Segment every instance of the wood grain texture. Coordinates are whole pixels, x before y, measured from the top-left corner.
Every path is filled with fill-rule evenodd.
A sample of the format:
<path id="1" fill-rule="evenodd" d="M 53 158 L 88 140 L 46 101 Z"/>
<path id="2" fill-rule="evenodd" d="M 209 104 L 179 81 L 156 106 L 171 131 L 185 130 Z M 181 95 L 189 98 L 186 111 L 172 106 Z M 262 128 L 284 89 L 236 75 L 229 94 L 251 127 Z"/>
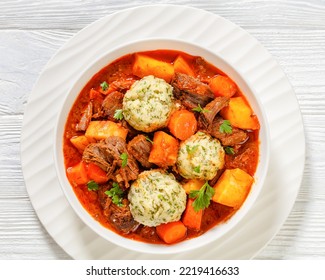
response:
<path id="1" fill-rule="evenodd" d="M 25 0 L 21 1 L 0 1 L 0 14 L 0 259 L 66 259 L 70 258 L 47 233 L 40 223 L 30 203 L 25 187 L 20 164 L 20 135 L 24 110 L 29 94 L 39 75 L 49 60 L 61 46 L 82 28 L 101 17 L 122 9 L 153 3 L 149 1 L 94 1 L 56 1 Z M 273 240 L 258 254 L 257 259 L 325 259 L 325 146 L 324 142 L 325 130 L 325 0 L 303 1 L 218 1 L 195 1 L 156 1 L 155 3 L 168 3 L 186 5 L 201 8 L 220 15 L 241 26 L 261 42 L 280 64 L 293 86 L 302 112 L 306 136 L 306 163 L 302 185 L 295 204 L 287 220 Z"/>

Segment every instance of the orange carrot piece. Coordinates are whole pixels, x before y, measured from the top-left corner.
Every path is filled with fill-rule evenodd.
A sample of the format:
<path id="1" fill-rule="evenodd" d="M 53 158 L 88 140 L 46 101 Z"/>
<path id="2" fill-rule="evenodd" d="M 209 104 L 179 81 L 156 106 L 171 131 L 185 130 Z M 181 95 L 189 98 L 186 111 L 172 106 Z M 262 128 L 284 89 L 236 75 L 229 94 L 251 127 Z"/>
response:
<path id="1" fill-rule="evenodd" d="M 179 110 L 173 113 L 171 117 L 169 122 L 168 127 L 171 133 L 177 138 L 181 140 L 185 140 L 191 136 L 196 132 L 197 128 L 197 121 L 195 117 L 194 113 L 191 112 L 187 110 L 183 109 L 184 110 Z"/>
<path id="2" fill-rule="evenodd" d="M 162 224 L 156 227 L 156 231 L 158 235 L 165 243 L 170 244 L 175 243 L 182 240 L 186 237 L 187 229 L 184 224 L 180 221 L 174 221 L 176 222 L 171 222 L 166 224 Z"/>
<path id="3" fill-rule="evenodd" d="M 90 180 L 92 180 L 96 182 L 97 183 L 103 183 L 107 182 L 109 178 L 108 177 L 105 171 L 98 166 L 94 163 L 89 163 L 88 166 L 87 170 L 87 174 Z"/>
<path id="4" fill-rule="evenodd" d="M 87 169 L 86 164 L 82 161 L 79 162 L 79 163 L 73 166 L 68 168 L 66 172 L 68 178 L 71 184 L 76 185 L 80 185 L 88 183 L 89 179 L 87 175 Z"/>
<path id="5" fill-rule="evenodd" d="M 153 143 L 149 157 L 148 161 L 157 165 L 161 167 L 165 167 L 174 165 L 176 162 L 178 153 L 179 145 L 178 140 L 176 139 L 172 136 L 162 131 L 156 131 L 153 138 Z"/>
<path id="6" fill-rule="evenodd" d="M 92 100 L 97 98 L 101 98 L 101 93 L 98 91 L 92 88 L 91 88 L 89 92 L 89 98 Z"/>
<path id="7" fill-rule="evenodd" d="M 219 75 L 215 77 L 214 77 L 210 80 L 209 85 L 211 89 L 214 93 L 216 97 L 220 96 L 224 96 L 229 98 L 233 96 L 237 91 L 237 87 L 235 83 L 228 77 L 226 76 Z"/>
<path id="8" fill-rule="evenodd" d="M 194 209 L 192 205 L 192 204 L 194 200 L 192 199 L 188 199 L 186 208 L 183 215 L 182 220 L 183 224 L 188 228 L 196 230 L 200 230 L 201 226 L 202 218 L 203 214 L 203 210 L 202 209 L 197 212 Z"/>
<path id="9" fill-rule="evenodd" d="M 180 55 L 175 59 L 174 64 L 174 68 L 175 72 L 177 72 L 189 75 L 193 77 L 195 76 L 193 69 L 190 66 L 187 62 L 183 57 L 183 56 Z"/>

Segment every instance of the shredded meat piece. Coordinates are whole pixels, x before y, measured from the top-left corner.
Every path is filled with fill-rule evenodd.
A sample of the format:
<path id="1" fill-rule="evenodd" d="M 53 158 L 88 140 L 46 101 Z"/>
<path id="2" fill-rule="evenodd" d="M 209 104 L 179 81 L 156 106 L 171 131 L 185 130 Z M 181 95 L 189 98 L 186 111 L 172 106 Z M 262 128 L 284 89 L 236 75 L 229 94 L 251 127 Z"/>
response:
<path id="1" fill-rule="evenodd" d="M 128 143 L 127 148 L 130 154 L 132 154 L 136 160 L 140 162 L 140 164 L 144 167 L 149 168 L 153 167 L 153 164 L 148 161 L 152 145 L 146 138 L 144 135 L 138 135 L 135 137 Z"/>
<path id="2" fill-rule="evenodd" d="M 118 231 L 128 234 L 128 233 L 136 231 L 139 225 L 139 223 L 134 220 L 129 207 L 129 203 L 127 199 L 122 199 L 123 206 L 119 206 L 113 203 L 110 197 L 109 197 L 104 193 L 112 187 L 112 183 L 108 183 L 110 184 L 100 185 L 98 192 L 98 200 L 103 210 L 104 215 Z"/>
<path id="3" fill-rule="evenodd" d="M 217 138 L 221 142 L 223 146 L 234 146 L 238 144 L 242 144 L 247 141 L 249 136 L 248 135 L 244 130 L 234 127 L 232 127 L 232 133 L 223 133 L 219 131 L 220 127 L 224 120 L 222 117 L 217 116 L 213 121 L 210 132 L 213 137 Z"/>
<path id="4" fill-rule="evenodd" d="M 121 109 L 122 109 L 122 106 L 124 94 L 118 91 L 115 91 L 106 96 L 102 103 L 102 115 L 108 117 L 108 119 L 114 120 L 114 115 L 116 110 Z"/>
<path id="5" fill-rule="evenodd" d="M 88 145 L 85 149 L 83 153 L 83 160 L 88 163 L 92 162 L 99 166 L 102 169 L 107 172 L 108 175 L 111 175 L 115 170 L 116 165 L 117 163 L 115 159 L 107 148 L 107 147 L 104 142 L 101 142 L 97 143 L 92 143 Z"/>
<path id="6" fill-rule="evenodd" d="M 139 173 L 139 169 L 136 161 L 132 155 L 128 152 L 125 140 L 119 137 L 111 136 L 101 142 L 96 143 L 92 143 L 87 146 L 83 153 L 83 160 L 88 163 L 93 162 L 105 171 L 110 178 L 120 183 L 123 183 L 123 187 L 128 188 L 129 186 L 129 181 L 136 179 Z M 121 156 L 124 152 L 127 157 L 126 166 L 122 166 L 122 161 Z"/>
<path id="7" fill-rule="evenodd" d="M 171 84 L 174 89 L 174 93 L 175 97 L 181 101 L 182 105 L 189 109 L 192 109 L 198 106 L 204 107 L 215 97 L 211 90 L 207 84 L 203 83 L 199 80 L 192 77 L 188 75 L 176 72 L 172 79 Z"/>
<path id="8" fill-rule="evenodd" d="M 225 97 L 216 97 L 216 98 L 205 106 L 202 112 L 199 117 L 199 124 L 201 128 L 208 130 L 210 130 L 212 126 L 212 123 L 214 119 L 221 109 L 227 106 L 229 102 L 229 98 Z"/>
<path id="9" fill-rule="evenodd" d="M 91 120 L 93 112 L 93 106 L 92 102 L 89 102 L 82 115 L 80 119 L 78 124 L 76 124 L 76 131 L 86 131 L 87 127 L 88 127 L 89 123 Z"/>

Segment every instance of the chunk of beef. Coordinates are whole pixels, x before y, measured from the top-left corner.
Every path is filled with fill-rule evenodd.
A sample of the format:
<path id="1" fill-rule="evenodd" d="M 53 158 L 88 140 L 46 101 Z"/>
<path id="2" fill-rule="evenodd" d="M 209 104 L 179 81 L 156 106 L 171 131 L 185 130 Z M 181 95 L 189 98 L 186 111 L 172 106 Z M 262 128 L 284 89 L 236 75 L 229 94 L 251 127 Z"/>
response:
<path id="1" fill-rule="evenodd" d="M 123 199 L 123 206 L 119 206 L 113 203 L 111 203 L 110 210 L 111 210 L 109 219 L 115 228 L 120 231 L 127 234 L 131 232 L 132 232 L 136 231 L 139 225 L 139 223 L 135 221 L 131 213 L 129 206 L 129 202 L 127 199 Z"/>
<path id="2" fill-rule="evenodd" d="M 219 131 L 220 127 L 224 120 L 222 117 L 218 116 L 214 118 L 210 131 L 211 135 L 218 139 L 219 139 L 223 146 L 234 146 L 238 144 L 241 144 L 248 140 L 248 135 L 244 130 L 234 127 L 232 127 L 232 133 L 224 133 Z"/>
<path id="3" fill-rule="evenodd" d="M 233 156 L 230 156 L 228 161 L 226 156 L 225 167 L 231 169 L 235 168 L 239 168 L 243 170 L 249 174 L 253 176 L 256 166 L 251 164 L 253 163 L 251 162 L 257 162 L 258 151 L 256 151 L 257 147 L 252 143 L 246 143 L 243 149 L 237 154 Z"/>
<path id="4" fill-rule="evenodd" d="M 120 137 L 113 136 L 106 138 L 105 142 L 107 149 L 114 158 L 116 160 L 118 167 L 120 167 L 118 171 L 116 173 L 116 180 L 119 182 L 124 182 L 126 188 L 129 187 L 129 183 L 127 183 L 131 180 L 135 180 L 137 177 L 139 173 L 139 169 L 135 159 L 127 150 L 127 148 L 125 140 Z M 126 165 L 126 166 L 121 165 L 123 162 L 120 155 L 125 154 L 127 158 Z"/>
<path id="5" fill-rule="evenodd" d="M 139 225 L 139 223 L 134 220 L 129 207 L 129 203 L 127 199 L 123 199 L 123 206 L 119 206 L 113 203 L 110 197 L 109 197 L 104 193 L 112 187 L 112 184 L 108 183 L 110 184 L 100 185 L 98 192 L 98 200 L 103 210 L 104 215 L 117 230 L 127 234 L 136 231 Z"/>
<path id="6" fill-rule="evenodd" d="M 106 96 L 102 103 L 102 110 L 103 116 L 109 117 L 107 118 L 113 120 L 114 118 L 115 110 L 122 109 L 122 106 L 124 94 L 118 91 L 115 91 Z"/>
<path id="7" fill-rule="evenodd" d="M 139 169 L 136 161 L 132 155 L 128 152 L 125 140 L 121 137 L 111 136 L 101 142 L 96 143 L 92 143 L 87 146 L 83 153 L 83 160 L 88 163 L 93 162 L 105 171 L 106 171 L 109 177 L 110 178 L 120 183 L 123 183 L 125 188 L 129 187 L 129 181 L 136 179 L 139 173 Z M 127 159 L 126 162 L 126 166 L 124 166 L 121 156 L 123 154 L 125 154 Z"/>
<path id="8" fill-rule="evenodd" d="M 86 107 L 82 114 L 80 119 L 78 123 L 76 125 L 76 130 L 79 131 L 86 131 L 87 127 L 88 127 L 89 123 L 91 120 L 93 112 L 93 106 L 92 102 L 89 102 Z"/>
<path id="9" fill-rule="evenodd" d="M 153 167 L 153 164 L 148 161 L 152 145 L 146 138 L 144 135 L 138 135 L 135 137 L 128 143 L 127 148 L 130 154 L 132 154 L 135 159 L 144 167 L 149 168 Z"/>
<path id="10" fill-rule="evenodd" d="M 102 142 L 98 142 L 100 143 L 92 143 L 87 146 L 84 151 L 82 157 L 85 162 L 90 163 L 90 162 L 94 163 L 100 167 L 102 169 L 107 172 L 108 175 L 112 175 L 115 170 L 115 168 L 117 164 L 117 162 L 111 152 L 107 149 L 107 145 Z"/>
<path id="11" fill-rule="evenodd" d="M 111 87 L 116 90 L 121 92 L 125 92 L 130 89 L 130 88 L 136 80 L 132 77 L 126 77 L 122 78 L 118 78 L 120 79 L 114 81 L 110 83 L 110 87 Z"/>
<path id="12" fill-rule="evenodd" d="M 225 97 L 216 97 L 216 98 L 205 106 L 199 117 L 199 124 L 201 128 L 208 130 L 212 127 L 212 123 L 214 119 L 221 109 L 227 106 L 229 102 L 229 98 Z"/>
<path id="13" fill-rule="evenodd" d="M 174 89 L 174 96 L 181 101 L 182 105 L 189 109 L 192 109 L 198 106 L 204 107 L 215 97 L 211 90 L 207 84 L 203 83 L 199 80 L 188 75 L 176 72 L 172 79 L 171 84 Z"/>

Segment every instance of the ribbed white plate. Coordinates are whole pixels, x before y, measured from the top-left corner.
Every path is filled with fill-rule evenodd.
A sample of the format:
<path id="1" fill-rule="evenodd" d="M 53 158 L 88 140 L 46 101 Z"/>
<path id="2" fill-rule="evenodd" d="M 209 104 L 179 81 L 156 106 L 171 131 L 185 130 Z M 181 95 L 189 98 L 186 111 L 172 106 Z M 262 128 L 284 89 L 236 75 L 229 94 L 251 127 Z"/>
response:
<path id="1" fill-rule="evenodd" d="M 168 5 L 154 5 L 125 10 L 105 17 L 95 22 L 79 32 L 61 48 L 45 67 L 30 96 L 25 112 L 21 141 L 21 152 L 22 166 L 27 189 L 33 206 L 40 220 L 53 239 L 71 256 L 76 259 L 246 259 L 252 258 L 273 238 L 288 216 L 295 200 L 301 183 L 305 157 L 305 141 L 301 115 L 295 95 L 284 73 L 266 50 L 253 37 L 236 25 L 214 14 L 201 10 L 188 7 Z M 154 37 L 179 39 L 198 44 L 218 54 L 235 68 L 255 90 L 265 109 L 270 126 L 271 140 L 271 153 L 270 166 L 265 185 L 254 206 L 241 222 L 223 238 L 212 244 L 188 253 L 159 256 L 132 252 L 107 242 L 83 224 L 69 205 L 62 192 L 56 174 L 53 159 L 53 130 L 59 109 L 68 90 L 83 69 L 108 50 L 131 41 Z"/>

